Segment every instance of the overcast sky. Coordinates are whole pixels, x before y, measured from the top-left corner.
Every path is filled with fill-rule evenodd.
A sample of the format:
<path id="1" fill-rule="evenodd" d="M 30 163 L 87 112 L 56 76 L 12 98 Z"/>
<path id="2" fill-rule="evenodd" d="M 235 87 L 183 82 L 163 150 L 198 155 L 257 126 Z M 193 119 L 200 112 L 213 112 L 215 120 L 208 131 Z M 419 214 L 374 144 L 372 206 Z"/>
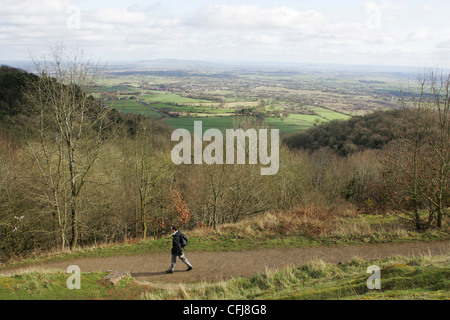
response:
<path id="1" fill-rule="evenodd" d="M 215 0 L 205 1 L 167 0 L 163 1 L 69 0 L 0 0 L 0 61 L 13 60 L 28 60 L 30 52 L 38 56 L 59 41 L 68 47 L 78 45 L 94 58 L 106 62 L 117 60 L 172 59 L 219 61 L 278 61 L 283 62 L 400 65 L 426 67 L 449 67 L 450 47 L 450 4 L 448 0 L 413 1 L 409 0 L 352 0 L 348 1 L 324 0 Z"/>

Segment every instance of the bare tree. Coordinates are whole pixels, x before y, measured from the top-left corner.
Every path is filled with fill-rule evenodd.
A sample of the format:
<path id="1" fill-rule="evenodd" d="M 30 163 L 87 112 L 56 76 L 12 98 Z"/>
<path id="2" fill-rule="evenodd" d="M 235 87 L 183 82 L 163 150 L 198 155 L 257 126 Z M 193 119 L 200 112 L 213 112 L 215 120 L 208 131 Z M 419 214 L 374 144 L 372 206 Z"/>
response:
<path id="1" fill-rule="evenodd" d="M 40 171 L 44 185 L 48 188 L 44 192 L 47 202 L 53 207 L 56 214 L 61 233 L 62 248 L 64 248 L 67 240 L 65 234 L 70 222 L 70 250 L 76 249 L 78 239 L 79 214 L 77 205 L 78 199 L 91 169 L 99 154 L 99 147 L 105 140 L 104 132 L 108 111 L 91 97 L 92 87 L 100 72 L 100 66 L 85 59 L 82 51 L 78 48 L 68 55 L 63 45 L 58 45 L 50 49 L 50 59 L 33 59 L 35 71 L 39 77 L 38 81 L 29 82 L 25 96 L 31 113 L 35 115 L 39 128 L 39 144 L 29 142 L 29 148 Z"/>
<path id="2" fill-rule="evenodd" d="M 168 153 L 163 151 L 153 140 L 155 137 L 154 128 L 152 122 L 147 119 L 141 119 L 137 124 L 137 131 L 132 158 L 134 172 L 132 185 L 137 197 L 139 219 L 143 234 L 143 239 L 146 239 L 148 232 L 148 222 L 153 218 L 149 215 L 153 212 L 154 216 L 157 211 L 163 211 L 167 204 L 172 188 L 174 181 L 174 174 L 173 165 L 168 157 Z"/>
<path id="3" fill-rule="evenodd" d="M 446 213 L 448 203 L 449 191 L 450 145 L 450 75 L 443 72 L 437 72 L 430 70 L 427 75 L 429 85 L 431 93 L 430 104 L 434 112 L 434 129 L 431 135 L 427 137 L 437 161 L 436 171 L 431 181 L 435 194 L 429 197 L 434 207 L 434 213 L 436 214 L 437 226 L 442 228 L 442 221 L 443 217 Z"/>
<path id="4" fill-rule="evenodd" d="M 413 221 L 417 230 L 428 229 L 435 220 L 438 227 L 442 227 L 442 218 L 445 214 L 448 203 L 450 147 L 449 118 L 449 95 L 450 75 L 445 75 L 441 72 L 430 70 L 420 78 L 418 87 L 410 95 L 402 99 L 403 113 L 402 122 L 397 124 L 393 130 L 396 139 L 392 142 L 388 157 L 389 173 L 388 178 L 393 185 L 392 200 L 395 206 Z M 423 209 L 427 212 L 426 218 L 420 216 Z"/>

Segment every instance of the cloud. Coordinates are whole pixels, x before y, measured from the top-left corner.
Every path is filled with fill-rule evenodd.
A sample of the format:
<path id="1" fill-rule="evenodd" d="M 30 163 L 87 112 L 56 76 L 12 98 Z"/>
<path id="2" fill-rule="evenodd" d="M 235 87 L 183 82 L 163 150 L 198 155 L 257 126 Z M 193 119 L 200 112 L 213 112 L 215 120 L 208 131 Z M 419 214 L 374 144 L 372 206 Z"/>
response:
<path id="1" fill-rule="evenodd" d="M 10 40 L 15 42 L 10 45 L 19 46 L 27 45 L 32 46 L 43 41 L 47 42 L 49 38 L 60 37 L 67 32 L 67 17 L 68 19 L 67 9 L 70 5 L 68 1 L 64 0 L 59 0 L 51 1 L 47 0 L 41 1 L 32 1 L 28 0 L 22 1 L 17 1 L 3 0 L 0 9 L 0 32 L 6 32 Z"/>
<path id="2" fill-rule="evenodd" d="M 412 1 L 403 1 L 395 0 L 397 1 L 387 0 L 382 0 L 380 5 L 383 10 L 396 11 L 400 11 L 407 10 L 409 7 L 410 9 L 410 2 Z"/>
<path id="3" fill-rule="evenodd" d="M 422 27 L 418 29 L 408 35 L 407 38 L 408 40 L 415 41 L 424 41 L 429 40 L 434 38 L 434 36 L 432 32 L 430 27 Z"/>
<path id="4" fill-rule="evenodd" d="M 2 3 L 0 7 L 0 17 L 7 17 L 13 15 L 46 15 L 57 15 L 63 13 L 69 5 L 69 0 L 45 0 L 41 1 L 25 0 L 21 1 L 11 0 L 2 0 Z"/>
<path id="5" fill-rule="evenodd" d="M 98 22 L 117 25 L 118 24 L 137 24 L 145 22 L 147 19 L 147 15 L 138 8 L 131 7 L 127 8 L 121 7 L 123 8 L 101 8 L 91 15 L 92 20 Z"/>
<path id="6" fill-rule="evenodd" d="M 422 5 L 421 5 L 420 9 L 425 12 L 429 13 L 431 11 L 435 10 L 438 6 L 438 4 L 434 2 L 430 2 L 426 3 Z"/>
<path id="7" fill-rule="evenodd" d="M 27 0 L 21 2 L 5 0 L 2 3 L 0 7 L 0 20 L 2 26 L 23 27 L 45 27 L 51 25 L 59 24 L 65 21 L 66 9 L 69 6 L 68 1 L 63 0 L 47 1 L 31 1 Z"/>
<path id="8" fill-rule="evenodd" d="M 445 40 L 436 44 L 435 48 L 440 49 L 450 49 L 450 39 L 446 39 L 448 40 Z"/>
<path id="9" fill-rule="evenodd" d="M 186 25 L 204 28 L 235 29 L 256 30 L 279 29 L 311 31 L 329 22 L 325 16 L 314 10 L 300 11 L 284 6 L 279 6 L 270 8 L 266 8 L 258 6 L 244 5 L 231 6 L 229 5 L 208 5 L 201 9 L 186 20 Z"/>
<path id="10" fill-rule="evenodd" d="M 425 6 L 405 1 L 383 0 L 367 1 L 356 7 L 343 3 L 334 10 L 325 10 L 321 1 L 310 2 L 309 6 L 290 1 L 263 1 L 256 5 L 254 1 L 242 0 L 241 4 L 231 5 L 230 1 L 218 0 L 213 4 L 202 5 L 176 1 L 127 5 L 131 2 L 105 1 L 88 3 L 69 0 L 3 0 L 0 9 L 0 58 L 26 57 L 28 51 L 44 51 L 56 41 L 61 41 L 67 45 L 76 44 L 106 59 L 135 59 L 169 57 L 185 59 L 236 59 L 295 60 L 299 61 L 324 59 L 354 62 L 354 58 L 382 61 L 382 57 L 402 62 L 401 54 L 411 60 L 415 57 L 420 58 L 422 43 L 430 50 L 446 51 L 448 47 L 445 40 L 450 33 L 447 27 L 445 11 L 441 10 L 438 20 L 423 14 L 426 9 L 431 9 L 434 5 Z M 79 14 L 80 28 L 70 28 L 68 22 L 73 14 Z M 80 10 L 71 11 L 74 7 Z"/>

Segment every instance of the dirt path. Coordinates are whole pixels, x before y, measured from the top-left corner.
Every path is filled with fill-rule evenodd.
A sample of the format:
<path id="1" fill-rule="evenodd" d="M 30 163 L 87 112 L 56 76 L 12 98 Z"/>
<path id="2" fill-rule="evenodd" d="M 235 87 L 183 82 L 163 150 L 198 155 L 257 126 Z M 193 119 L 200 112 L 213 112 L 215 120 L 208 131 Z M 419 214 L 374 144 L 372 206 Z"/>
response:
<path id="1" fill-rule="evenodd" d="M 121 256 L 102 258 L 82 258 L 59 262 L 47 263 L 21 269 L 1 270 L 1 274 L 12 274 L 35 268 L 52 269 L 61 269 L 66 270 L 69 265 L 78 265 L 82 272 L 99 271 L 108 271 L 113 270 L 130 272 L 137 281 L 156 283 L 188 283 L 206 281 L 216 281 L 238 276 L 248 277 L 264 271 L 266 268 L 274 269 L 305 264 L 315 259 L 319 259 L 331 263 L 346 262 L 356 257 L 368 260 L 391 257 L 397 255 L 406 256 L 441 255 L 450 253 L 450 240 L 444 241 L 409 243 L 364 245 L 356 245 L 337 247 L 314 247 L 287 249 L 269 249 L 241 252 L 192 252 L 186 251 L 186 256 L 194 266 L 194 270 L 186 272 L 186 267 L 179 259 L 174 274 L 166 274 L 165 270 L 170 266 L 170 253 L 127 256 Z"/>

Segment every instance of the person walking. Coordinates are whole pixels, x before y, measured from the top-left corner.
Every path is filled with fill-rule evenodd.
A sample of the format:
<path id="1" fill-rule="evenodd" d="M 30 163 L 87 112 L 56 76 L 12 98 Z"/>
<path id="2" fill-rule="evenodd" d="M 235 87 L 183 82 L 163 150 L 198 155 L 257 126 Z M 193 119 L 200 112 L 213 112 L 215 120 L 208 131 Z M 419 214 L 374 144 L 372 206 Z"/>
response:
<path id="1" fill-rule="evenodd" d="M 171 264 L 170 268 L 165 272 L 169 273 L 173 273 L 176 265 L 177 259 L 177 257 L 187 265 L 188 267 L 186 271 L 189 271 L 193 269 L 193 267 L 189 261 L 187 259 L 183 253 L 183 248 L 181 244 L 182 242 L 181 236 L 182 236 L 181 232 L 178 231 L 177 227 L 173 226 L 171 227 L 172 237 L 173 239 L 171 252 L 172 256 L 171 260 Z"/>

